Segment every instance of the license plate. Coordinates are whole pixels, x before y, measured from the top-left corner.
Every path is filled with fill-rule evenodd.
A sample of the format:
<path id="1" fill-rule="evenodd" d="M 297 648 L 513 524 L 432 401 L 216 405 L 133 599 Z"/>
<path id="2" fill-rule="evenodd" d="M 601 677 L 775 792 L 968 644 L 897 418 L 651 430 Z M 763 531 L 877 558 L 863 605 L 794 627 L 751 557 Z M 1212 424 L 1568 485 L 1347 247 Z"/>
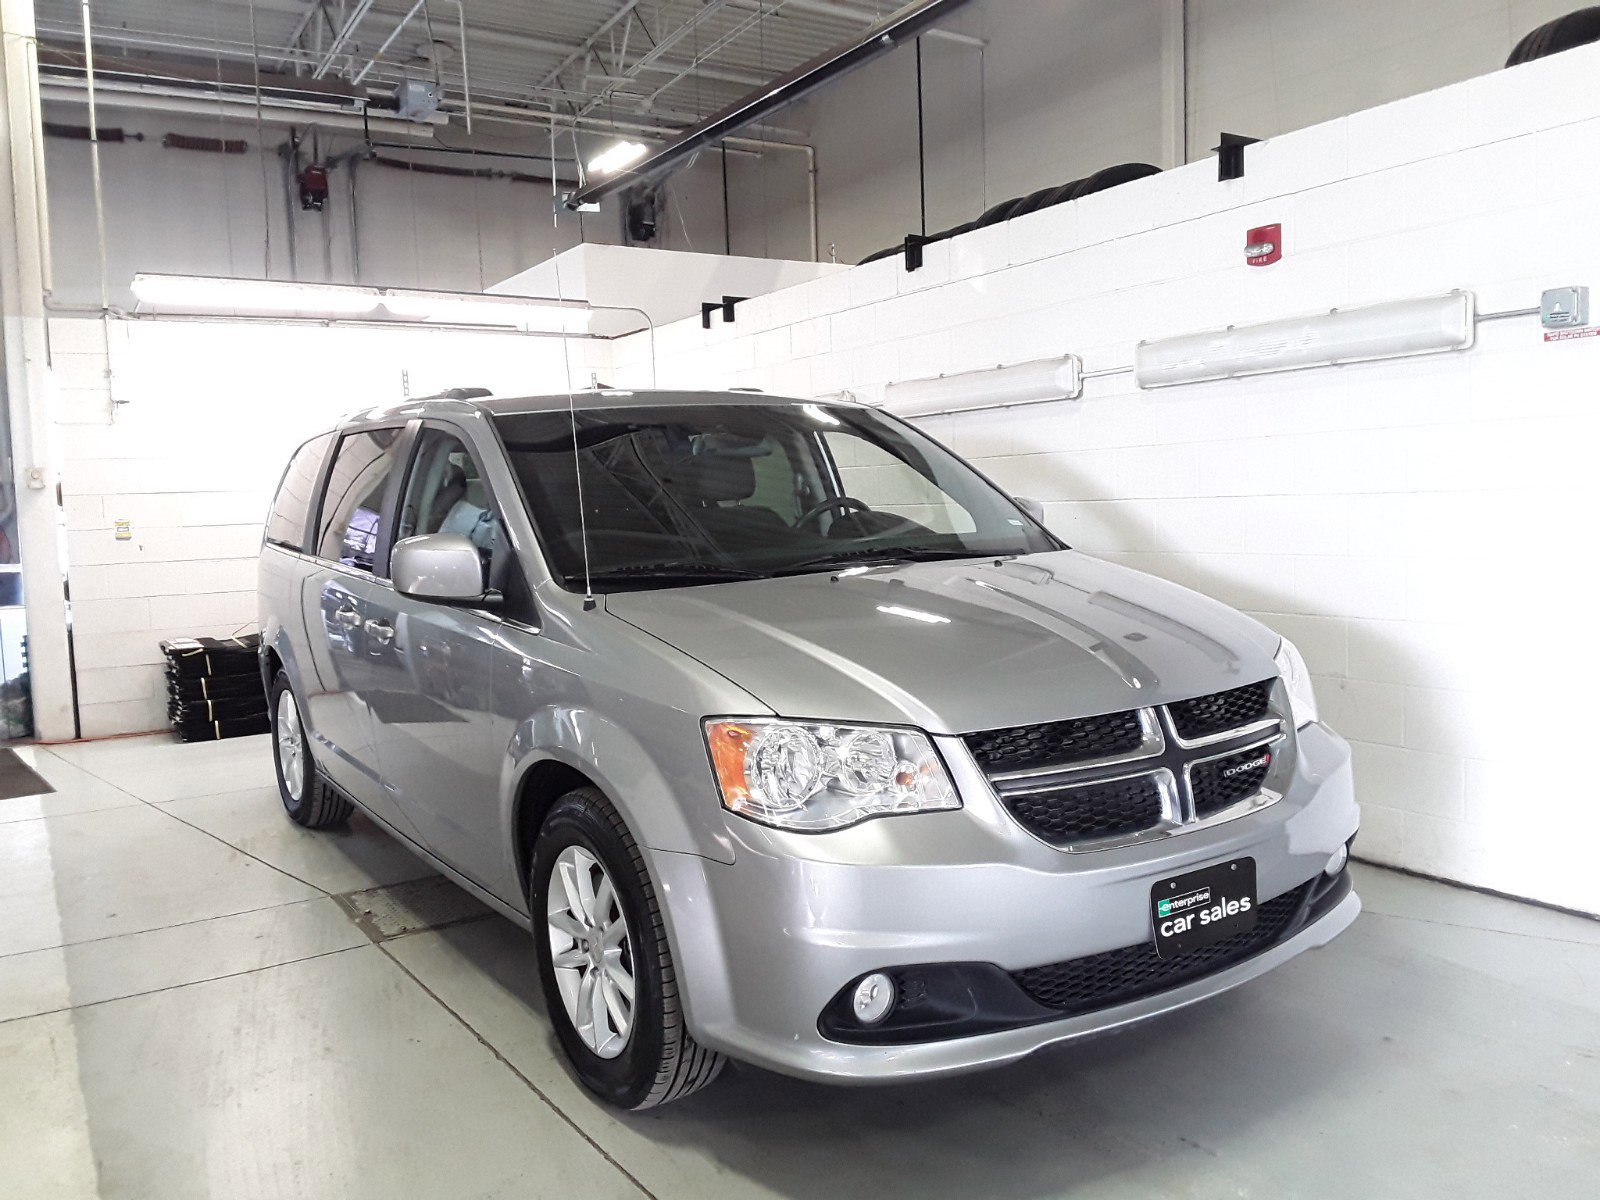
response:
<path id="1" fill-rule="evenodd" d="M 1151 892 L 1151 911 L 1158 957 L 1169 960 L 1252 930 L 1257 918 L 1255 859 L 1246 857 L 1210 866 L 1156 883 Z"/>

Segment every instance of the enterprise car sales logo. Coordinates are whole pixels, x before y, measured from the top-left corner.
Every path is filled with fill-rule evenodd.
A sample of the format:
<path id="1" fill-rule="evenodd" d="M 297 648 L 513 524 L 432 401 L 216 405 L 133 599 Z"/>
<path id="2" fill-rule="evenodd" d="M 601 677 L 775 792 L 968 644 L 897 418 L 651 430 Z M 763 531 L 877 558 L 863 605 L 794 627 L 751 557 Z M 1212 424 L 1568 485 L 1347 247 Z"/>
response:
<path id="1" fill-rule="evenodd" d="M 1222 775 L 1223 779 L 1231 779 L 1241 774 L 1267 766 L 1271 761 L 1271 751 L 1265 751 L 1256 757 L 1242 763 L 1238 763 L 1223 770 Z"/>
<path id="2" fill-rule="evenodd" d="M 1211 899 L 1211 890 L 1208 886 L 1180 896 L 1158 900 L 1157 906 L 1158 917 L 1166 917 L 1179 912 L 1183 912 L 1195 907 L 1209 903 Z"/>

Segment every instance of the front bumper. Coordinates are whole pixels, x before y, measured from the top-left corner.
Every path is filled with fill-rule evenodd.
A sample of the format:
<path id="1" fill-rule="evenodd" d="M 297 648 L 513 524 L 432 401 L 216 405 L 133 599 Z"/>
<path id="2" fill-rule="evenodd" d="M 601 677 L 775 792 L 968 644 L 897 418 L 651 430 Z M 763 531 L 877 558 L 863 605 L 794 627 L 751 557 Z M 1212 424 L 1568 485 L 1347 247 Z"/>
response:
<path id="1" fill-rule="evenodd" d="M 1259 898 L 1267 901 L 1314 879 L 1358 827 L 1347 744 L 1322 726 L 1301 730 L 1293 779 L 1277 804 L 1230 821 L 1151 843 L 1086 854 L 1065 854 L 1029 837 L 1000 806 L 968 756 L 946 753 L 966 806 L 959 812 L 881 819 L 823 836 L 793 835 L 730 819 L 737 842 L 732 865 L 683 854 L 657 854 L 653 864 L 667 909 L 690 1027 L 702 1044 L 782 1073 L 843 1082 L 869 1082 L 944 1075 L 1012 1061 L 1050 1044 L 1096 1034 L 1193 1003 L 1263 974 L 1302 951 L 1325 944 L 1353 922 L 1361 906 L 1353 892 L 1286 938 L 1213 974 L 1115 1006 L 993 1032 L 905 1044 L 848 1044 L 820 1032 L 819 1017 L 842 987 L 869 971 L 931 963 L 987 963 L 1007 973 L 1136 945 L 1150 940 L 1149 889 L 1166 877 L 1249 854 L 1256 859 Z"/>

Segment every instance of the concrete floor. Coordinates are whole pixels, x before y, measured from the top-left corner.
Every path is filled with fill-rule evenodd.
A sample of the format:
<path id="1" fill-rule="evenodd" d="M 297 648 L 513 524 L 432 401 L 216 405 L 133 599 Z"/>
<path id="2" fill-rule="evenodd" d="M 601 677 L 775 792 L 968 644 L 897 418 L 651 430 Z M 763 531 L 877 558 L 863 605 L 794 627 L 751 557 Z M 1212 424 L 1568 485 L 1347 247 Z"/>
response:
<path id="1" fill-rule="evenodd" d="M 280 815 L 265 737 L 186 747 L 153 737 L 22 752 L 57 792 L 0 802 L 0 1197 L 80 1197 L 585 1197 L 1040 1197 L 1594 1197 L 1600 1177 L 1600 924 L 1371 869 L 1358 870 L 1366 911 L 1346 937 L 1241 990 L 1119 1036 L 1043 1053 L 1011 1067 L 946 1083 L 841 1091 L 738 1068 L 701 1096 L 646 1117 L 621 1116 L 594 1104 L 563 1073 L 541 1006 L 526 935 L 441 882 L 369 893 L 428 875 L 419 862 L 360 818 L 341 835 L 303 832 Z"/>

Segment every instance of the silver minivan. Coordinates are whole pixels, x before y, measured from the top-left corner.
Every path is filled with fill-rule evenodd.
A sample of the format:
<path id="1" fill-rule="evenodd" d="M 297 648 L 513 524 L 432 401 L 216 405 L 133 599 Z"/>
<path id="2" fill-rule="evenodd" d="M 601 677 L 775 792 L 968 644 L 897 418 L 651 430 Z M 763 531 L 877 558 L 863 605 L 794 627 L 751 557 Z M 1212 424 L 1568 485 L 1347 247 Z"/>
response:
<path id="1" fill-rule="evenodd" d="M 1337 936 L 1360 911 L 1345 864 L 1358 824 L 1348 745 L 1320 722 L 1306 668 L 1294 647 L 1255 621 L 1182 587 L 1072 551 L 1040 523 L 1037 505 L 1014 499 L 913 426 L 868 406 L 733 393 L 596 391 L 529 399 L 431 399 L 358 415 L 304 444 L 289 461 L 268 522 L 260 563 L 262 658 L 282 801 L 292 820 L 319 829 L 361 811 L 482 901 L 531 930 L 551 1022 L 578 1079 L 610 1103 L 637 1110 L 684 1096 L 711 1082 L 729 1057 L 805 1078 L 864 1083 L 936 1076 L 1016 1060 L 1044 1046 L 1136 1023 L 1231 988 Z"/>

